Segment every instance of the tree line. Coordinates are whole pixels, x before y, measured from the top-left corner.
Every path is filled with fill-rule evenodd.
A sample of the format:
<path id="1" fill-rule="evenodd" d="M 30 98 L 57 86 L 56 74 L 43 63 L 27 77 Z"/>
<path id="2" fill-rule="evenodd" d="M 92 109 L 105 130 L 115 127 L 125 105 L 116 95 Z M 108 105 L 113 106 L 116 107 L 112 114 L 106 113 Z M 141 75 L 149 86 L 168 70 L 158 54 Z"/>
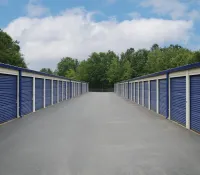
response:
<path id="1" fill-rule="evenodd" d="M 64 57 L 58 62 L 56 70 L 52 70 L 49 68 L 43 68 L 39 71 L 47 73 L 53 74 L 83 81 L 89 82 L 91 88 L 111 88 L 115 82 L 132 78 L 176 67 L 197 62 L 200 62 L 200 51 L 193 51 L 187 48 L 185 48 L 179 45 L 172 45 L 161 47 L 157 44 L 155 44 L 149 49 L 143 49 L 135 50 L 134 48 L 130 48 L 120 54 L 116 54 L 115 52 L 110 50 L 106 52 L 94 52 L 89 55 L 88 58 L 82 61 L 78 61 L 78 59 L 69 57 Z M 13 41 L 11 37 L 0 29 L 0 62 L 17 66 L 23 67 L 27 67 L 22 54 L 20 54 L 20 49 L 18 41 Z"/>

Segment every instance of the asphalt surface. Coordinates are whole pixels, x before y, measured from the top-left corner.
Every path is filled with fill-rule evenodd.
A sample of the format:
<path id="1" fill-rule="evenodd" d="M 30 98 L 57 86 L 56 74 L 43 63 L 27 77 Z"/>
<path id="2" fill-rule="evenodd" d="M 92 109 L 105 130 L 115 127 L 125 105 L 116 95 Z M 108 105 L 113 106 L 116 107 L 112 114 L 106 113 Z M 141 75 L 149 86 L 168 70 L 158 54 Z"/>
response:
<path id="1" fill-rule="evenodd" d="M 0 127 L 0 175 L 200 175 L 200 136 L 179 126 L 144 108 L 120 98 L 113 93 L 87 93 L 82 96 L 36 112 L 18 120 L 11 122 Z"/>

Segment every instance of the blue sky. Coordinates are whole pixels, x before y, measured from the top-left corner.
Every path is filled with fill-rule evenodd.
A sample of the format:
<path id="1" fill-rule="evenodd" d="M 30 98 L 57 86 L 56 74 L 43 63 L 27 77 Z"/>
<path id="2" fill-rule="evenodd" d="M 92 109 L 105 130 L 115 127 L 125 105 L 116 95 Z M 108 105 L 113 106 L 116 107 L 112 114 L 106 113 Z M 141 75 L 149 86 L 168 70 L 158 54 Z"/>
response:
<path id="1" fill-rule="evenodd" d="M 195 50 L 200 49 L 200 1 L 196 0 L 22 0 L 18 1 L 14 0 L 0 0 L 0 26 L 15 39 L 19 40 L 21 48 L 26 60 L 29 64 L 31 68 L 40 69 L 48 61 L 47 67 L 54 68 L 59 59 L 65 56 L 70 56 L 78 58 L 80 60 L 85 59 L 92 51 L 100 51 L 113 50 L 119 53 L 130 47 L 138 49 L 143 48 L 149 48 L 153 43 L 157 43 L 163 46 L 169 44 L 180 44 Z"/>

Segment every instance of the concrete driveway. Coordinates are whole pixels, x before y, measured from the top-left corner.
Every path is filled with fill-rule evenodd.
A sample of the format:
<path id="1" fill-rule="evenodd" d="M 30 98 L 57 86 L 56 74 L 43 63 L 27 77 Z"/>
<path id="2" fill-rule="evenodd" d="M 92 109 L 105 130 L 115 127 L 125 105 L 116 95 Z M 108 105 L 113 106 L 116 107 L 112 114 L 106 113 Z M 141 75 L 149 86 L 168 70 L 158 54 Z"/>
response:
<path id="1" fill-rule="evenodd" d="M 0 175 L 200 175 L 200 136 L 179 126 L 140 106 L 124 100 L 112 93 L 88 93 L 82 96 L 36 112 L 18 120 L 11 122 L 0 127 Z"/>

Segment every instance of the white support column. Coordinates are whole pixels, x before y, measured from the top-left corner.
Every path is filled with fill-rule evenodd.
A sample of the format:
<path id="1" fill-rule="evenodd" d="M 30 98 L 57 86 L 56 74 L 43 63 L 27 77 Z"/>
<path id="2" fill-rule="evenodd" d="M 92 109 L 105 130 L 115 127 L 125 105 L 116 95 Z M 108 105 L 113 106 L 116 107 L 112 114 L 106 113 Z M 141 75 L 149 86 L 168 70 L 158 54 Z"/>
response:
<path id="1" fill-rule="evenodd" d="M 156 111 L 159 115 L 159 80 L 157 78 L 156 83 L 156 103 L 157 101 L 156 105 L 157 103 Z"/>
<path id="2" fill-rule="evenodd" d="M 64 82 L 62 80 L 62 100 L 63 102 L 64 92 Z"/>
<path id="3" fill-rule="evenodd" d="M 33 77 L 33 112 L 35 112 L 35 77 Z"/>
<path id="4" fill-rule="evenodd" d="M 190 80 L 189 71 L 187 71 L 186 74 L 186 128 L 189 129 L 190 129 Z"/>
<path id="5" fill-rule="evenodd" d="M 17 80 L 17 103 L 16 101 L 17 105 L 17 118 L 20 118 L 19 111 L 19 106 L 20 108 L 19 103 L 19 75 L 18 73 Z"/>
<path id="6" fill-rule="evenodd" d="M 46 79 L 44 77 L 44 88 L 43 92 L 44 92 L 43 105 L 44 109 L 46 106 Z"/>
<path id="7" fill-rule="evenodd" d="M 144 106 L 144 80 L 142 83 L 142 106 Z"/>
<path id="8" fill-rule="evenodd" d="M 169 100 L 168 103 L 169 101 L 168 107 L 169 109 L 168 114 L 168 118 L 170 121 L 171 117 L 171 111 L 170 107 L 171 109 L 170 103 L 171 105 L 171 96 L 170 91 L 171 87 L 170 83 L 170 79 L 169 77 L 168 87 L 169 85 L 168 90 L 169 88 L 168 94 L 169 98 L 167 99 Z"/>
<path id="9" fill-rule="evenodd" d="M 151 108 L 150 103 L 151 105 L 150 101 L 151 97 L 150 92 L 150 79 L 148 82 L 148 107 L 149 111 Z"/>
<path id="10" fill-rule="evenodd" d="M 59 103 L 59 80 L 57 80 L 57 103 Z"/>
<path id="11" fill-rule="evenodd" d="M 51 105 L 53 105 L 53 90 L 54 92 L 53 83 L 53 78 L 51 81 Z"/>

